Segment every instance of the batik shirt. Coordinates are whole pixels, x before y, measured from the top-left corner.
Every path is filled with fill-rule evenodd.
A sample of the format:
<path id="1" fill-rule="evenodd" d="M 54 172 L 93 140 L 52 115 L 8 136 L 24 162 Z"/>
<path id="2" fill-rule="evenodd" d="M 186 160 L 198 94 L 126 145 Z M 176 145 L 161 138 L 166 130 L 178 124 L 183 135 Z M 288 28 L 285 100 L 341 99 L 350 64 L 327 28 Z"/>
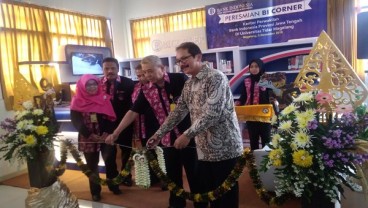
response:
<path id="1" fill-rule="evenodd" d="M 183 118 L 189 113 L 191 118 L 192 126 L 183 133 L 189 138 L 195 137 L 195 141 L 197 146 L 198 159 L 204 161 L 221 161 L 237 157 L 242 154 L 243 146 L 240 131 L 234 108 L 234 103 L 232 93 L 226 76 L 220 71 L 208 68 L 205 64 L 197 75 L 186 81 L 182 94 L 175 109 L 168 117 L 164 123 L 156 133 L 160 137 L 170 130 Z"/>

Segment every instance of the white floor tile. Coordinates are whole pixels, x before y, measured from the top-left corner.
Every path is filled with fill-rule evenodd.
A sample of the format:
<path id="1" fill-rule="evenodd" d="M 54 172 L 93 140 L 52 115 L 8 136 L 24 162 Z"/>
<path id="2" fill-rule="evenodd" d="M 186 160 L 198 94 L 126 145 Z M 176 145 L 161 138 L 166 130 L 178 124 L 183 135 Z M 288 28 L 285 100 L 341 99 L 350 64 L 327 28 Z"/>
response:
<path id="1" fill-rule="evenodd" d="M 6 207 L 19 208 L 25 207 L 25 200 L 27 196 L 27 189 L 25 189 L 14 187 L 4 185 L 0 185 L 0 207 L 3 207 L 3 205 L 6 205 Z M 81 208 L 122 208 L 118 206 L 117 206 L 100 203 L 84 200 L 78 200 L 79 206 Z"/>

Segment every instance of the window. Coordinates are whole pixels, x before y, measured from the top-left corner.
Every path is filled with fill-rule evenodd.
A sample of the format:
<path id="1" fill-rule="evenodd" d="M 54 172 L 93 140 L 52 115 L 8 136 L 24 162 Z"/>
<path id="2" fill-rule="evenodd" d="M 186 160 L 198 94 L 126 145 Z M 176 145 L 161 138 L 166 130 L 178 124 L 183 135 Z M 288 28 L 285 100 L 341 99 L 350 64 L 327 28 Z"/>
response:
<path id="1" fill-rule="evenodd" d="M 104 17 L 86 15 L 18 2 L 13 2 L 9 3 L 3 2 L 0 5 L 0 76 L 3 95 L 7 110 L 10 110 L 17 101 L 14 96 L 14 86 L 18 79 L 25 79 L 40 91 L 39 80 L 46 76 L 54 85 L 60 83 L 57 71 L 58 65 L 49 65 L 47 62 L 59 60 L 60 54 L 65 52 L 60 50 L 60 46 L 68 44 L 73 44 L 93 46 L 103 46 L 112 48 L 111 32 L 107 31 L 110 27 L 109 20 Z M 43 64 L 30 64 L 32 63 L 47 63 Z M 18 72 L 22 75 L 21 77 Z"/>
<path id="2" fill-rule="evenodd" d="M 150 35 L 155 34 L 167 32 L 171 32 L 189 29 L 201 27 L 205 27 L 206 23 L 205 16 L 205 8 L 199 8 L 180 12 L 140 19 L 132 20 L 130 21 L 131 27 L 134 56 L 135 58 L 147 56 L 151 52 L 150 45 Z"/>

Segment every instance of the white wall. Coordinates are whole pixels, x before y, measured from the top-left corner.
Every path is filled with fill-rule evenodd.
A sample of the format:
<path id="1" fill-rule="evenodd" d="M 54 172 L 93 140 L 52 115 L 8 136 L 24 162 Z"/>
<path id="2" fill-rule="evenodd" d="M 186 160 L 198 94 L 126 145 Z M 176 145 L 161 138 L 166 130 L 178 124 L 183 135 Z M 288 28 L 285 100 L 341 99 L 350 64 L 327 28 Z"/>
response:
<path id="1" fill-rule="evenodd" d="M 183 1 L 169 0 L 97 0 L 21 0 L 24 2 L 46 6 L 54 8 L 62 9 L 90 14 L 93 14 L 107 17 L 112 20 L 112 24 L 114 44 L 115 57 L 119 60 L 133 57 L 133 52 L 130 31 L 130 24 L 128 20 L 174 12 L 203 7 L 206 5 L 214 4 L 229 1 L 227 0 L 187 0 Z"/>
<path id="2" fill-rule="evenodd" d="M 26 167 L 24 164 L 20 164 L 16 161 L 9 163 L 8 161 L 0 160 L 0 181 L 13 177 L 24 172 Z M 11 111 L 6 111 L 4 101 L 2 97 L 2 94 L 0 93 L 1 95 L 0 100 L 0 121 L 3 121 L 5 118 L 13 116 L 13 112 Z M 0 153 L 0 157 L 3 156 L 3 153 Z M 3 129 L 0 129 L 0 134 L 2 130 Z M 0 87 L 0 91 L 1 93 L 1 85 Z"/>

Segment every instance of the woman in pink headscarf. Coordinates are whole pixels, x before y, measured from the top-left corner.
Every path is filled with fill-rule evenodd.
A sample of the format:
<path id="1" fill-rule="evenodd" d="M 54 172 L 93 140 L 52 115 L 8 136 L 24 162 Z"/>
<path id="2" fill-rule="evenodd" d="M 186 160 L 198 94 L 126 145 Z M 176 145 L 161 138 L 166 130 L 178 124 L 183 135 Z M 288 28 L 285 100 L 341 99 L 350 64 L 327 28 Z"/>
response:
<path id="1" fill-rule="evenodd" d="M 100 82 L 98 77 L 88 74 L 84 74 L 77 83 L 76 93 L 72 100 L 70 108 L 71 110 L 71 120 L 78 133 L 78 147 L 79 151 L 83 152 L 89 169 L 97 176 L 99 176 L 99 172 L 98 167 L 100 151 L 101 151 L 106 167 L 113 167 L 105 170 L 107 178 L 111 179 L 117 176 L 118 174 L 115 161 L 116 155 L 116 150 L 114 146 L 104 144 L 104 140 L 107 135 L 104 130 L 104 126 L 108 125 L 113 120 L 117 119 L 110 101 L 109 95 L 103 93 Z M 90 179 L 89 183 L 93 201 L 100 201 L 101 197 L 101 186 Z M 121 193 L 119 189 L 118 185 L 109 184 L 109 188 L 114 194 Z M 109 163 L 113 165 L 108 165 Z"/>

